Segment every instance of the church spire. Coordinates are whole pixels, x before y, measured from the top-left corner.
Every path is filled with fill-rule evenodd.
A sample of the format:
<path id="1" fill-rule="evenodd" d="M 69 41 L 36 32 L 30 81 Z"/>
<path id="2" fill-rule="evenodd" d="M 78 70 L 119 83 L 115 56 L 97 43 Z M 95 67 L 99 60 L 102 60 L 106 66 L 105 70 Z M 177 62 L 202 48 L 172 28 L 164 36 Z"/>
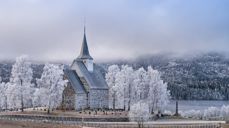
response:
<path id="1" fill-rule="evenodd" d="M 82 44 L 81 49 L 80 56 L 79 54 L 78 58 L 83 59 L 93 59 L 90 55 L 88 48 L 86 37 L 86 28 L 84 24 L 84 35 Z"/>
<path id="2" fill-rule="evenodd" d="M 84 36 L 86 33 L 86 27 L 84 23 Z"/>

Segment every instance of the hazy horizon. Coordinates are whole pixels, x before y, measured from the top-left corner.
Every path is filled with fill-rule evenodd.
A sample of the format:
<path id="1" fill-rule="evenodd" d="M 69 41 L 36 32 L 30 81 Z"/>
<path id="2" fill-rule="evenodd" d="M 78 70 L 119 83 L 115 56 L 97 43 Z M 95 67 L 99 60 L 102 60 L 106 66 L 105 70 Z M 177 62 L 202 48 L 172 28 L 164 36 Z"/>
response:
<path id="1" fill-rule="evenodd" d="M 91 56 L 97 61 L 106 61 L 128 59 L 132 59 L 143 55 L 147 55 L 169 53 L 184 55 L 194 53 L 199 53 L 216 52 L 228 54 L 229 40 L 229 15 L 228 0 L 192 0 L 188 1 L 178 0 L 144 0 L 140 1 L 134 0 L 99 0 L 95 1 L 85 0 L 68 0 L 64 1 L 58 0 L 9 0 L 0 2 L 0 60 L 13 60 L 18 56 L 25 53 L 35 60 L 44 62 L 47 61 L 59 61 L 70 62 L 78 56 L 80 51 L 83 35 L 84 18 L 86 18 L 86 27 L 87 39 Z"/>

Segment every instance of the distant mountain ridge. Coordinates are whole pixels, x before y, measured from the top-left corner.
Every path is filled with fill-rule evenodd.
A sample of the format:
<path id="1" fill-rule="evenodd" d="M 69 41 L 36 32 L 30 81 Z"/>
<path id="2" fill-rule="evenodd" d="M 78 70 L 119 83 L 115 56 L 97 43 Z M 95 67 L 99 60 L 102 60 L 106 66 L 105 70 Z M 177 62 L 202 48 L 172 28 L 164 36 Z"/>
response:
<path id="1" fill-rule="evenodd" d="M 143 56 L 131 61 L 117 61 L 106 63 L 100 64 L 104 76 L 108 66 L 112 64 L 119 64 L 117 65 L 127 64 L 132 66 L 135 68 L 143 67 L 146 68 L 150 65 L 155 69 L 160 70 L 163 80 L 168 83 L 168 88 L 170 91 L 173 99 L 196 100 L 229 100 L 229 59 L 222 54 L 218 53 L 205 53 L 207 54 L 202 54 L 189 57 L 172 57 L 166 54 L 154 55 Z M 4 82 L 8 82 L 10 77 L 11 68 L 13 63 L 9 63 L 3 62 L 5 63 L 0 63 L 0 75 Z M 32 64 L 32 68 L 34 73 L 33 76 L 33 81 L 35 84 L 35 79 L 40 77 L 43 70 L 44 64 Z"/>

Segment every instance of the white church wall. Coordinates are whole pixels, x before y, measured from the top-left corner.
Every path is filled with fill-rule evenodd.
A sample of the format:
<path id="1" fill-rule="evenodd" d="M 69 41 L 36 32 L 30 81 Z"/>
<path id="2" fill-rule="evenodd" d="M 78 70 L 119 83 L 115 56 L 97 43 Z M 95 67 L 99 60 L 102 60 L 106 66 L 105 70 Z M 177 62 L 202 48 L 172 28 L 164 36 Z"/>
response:
<path id="1" fill-rule="evenodd" d="M 96 89 L 92 89 L 90 92 L 89 97 L 90 107 L 91 109 L 98 108 L 108 108 L 108 90 L 106 90 L 100 89 L 102 90 Z"/>
<path id="2" fill-rule="evenodd" d="M 80 93 L 76 94 L 75 101 L 75 109 L 77 110 L 81 110 L 87 108 L 87 98 L 85 93 L 81 93 L 79 94 Z"/>

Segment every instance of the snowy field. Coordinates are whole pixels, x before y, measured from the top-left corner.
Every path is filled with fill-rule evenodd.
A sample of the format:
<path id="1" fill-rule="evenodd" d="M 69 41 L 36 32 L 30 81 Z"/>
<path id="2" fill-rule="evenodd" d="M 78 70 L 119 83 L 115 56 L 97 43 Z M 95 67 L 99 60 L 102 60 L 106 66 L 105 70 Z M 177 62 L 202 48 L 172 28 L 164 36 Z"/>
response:
<path id="1" fill-rule="evenodd" d="M 229 101 L 220 101 L 210 100 L 212 101 L 206 100 L 202 100 L 198 101 L 194 100 L 182 100 L 178 102 L 179 104 L 179 111 L 197 110 L 203 110 L 208 108 L 209 107 L 217 107 L 219 108 L 223 106 L 224 105 L 229 105 Z M 173 101 L 170 101 L 168 105 L 166 106 L 166 110 L 168 110 L 172 112 L 175 112 L 175 101 L 171 100 Z"/>

